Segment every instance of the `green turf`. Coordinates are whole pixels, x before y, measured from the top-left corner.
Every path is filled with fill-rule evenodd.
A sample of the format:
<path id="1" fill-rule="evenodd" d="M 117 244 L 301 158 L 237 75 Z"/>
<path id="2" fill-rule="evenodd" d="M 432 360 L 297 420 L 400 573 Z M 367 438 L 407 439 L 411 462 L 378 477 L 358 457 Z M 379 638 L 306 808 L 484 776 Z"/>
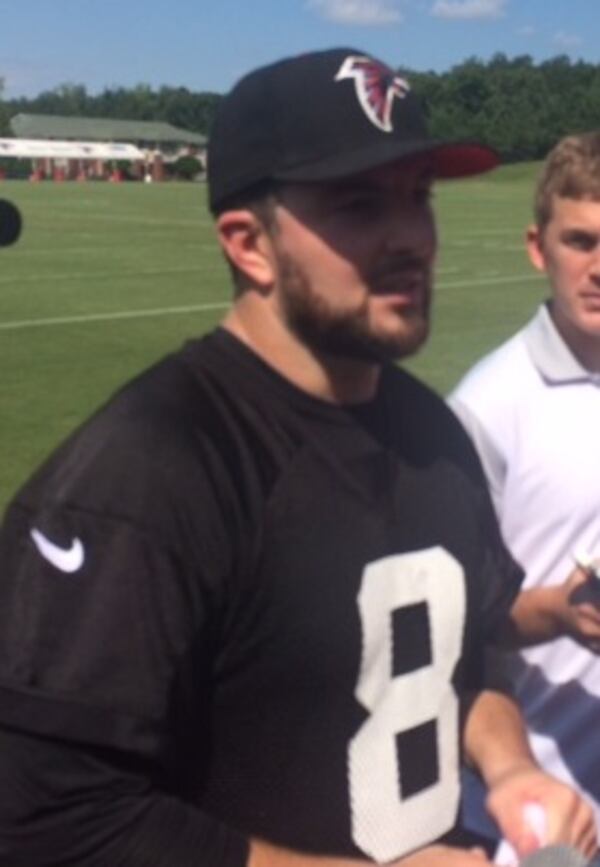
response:
<path id="1" fill-rule="evenodd" d="M 437 185 L 436 199 L 440 230 L 440 250 L 432 337 L 427 346 L 409 366 L 442 393 L 446 393 L 470 365 L 483 353 L 505 339 L 526 321 L 539 302 L 544 291 L 544 281 L 530 265 L 525 253 L 524 234 L 531 217 L 531 203 L 534 180 L 538 167 L 534 163 L 504 168 L 480 179 Z"/>
<path id="2" fill-rule="evenodd" d="M 0 197 L 16 201 L 24 215 L 24 233 L 17 245 L 0 250 L 0 336 L 2 371 L 0 382 L 0 510 L 16 487 L 50 448 L 127 378 L 186 339 L 212 327 L 223 313 L 221 308 L 189 312 L 184 308 L 227 303 L 230 293 L 228 274 L 216 245 L 201 185 L 75 184 L 1 182 Z M 534 275 L 524 256 L 522 238 L 530 213 L 530 202 L 535 166 L 506 167 L 484 179 L 438 184 L 436 194 L 441 239 L 433 335 L 426 349 L 409 365 L 443 394 L 481 353 L 499 343 L 528 318 L 542 294 L 543 282 Z"/>

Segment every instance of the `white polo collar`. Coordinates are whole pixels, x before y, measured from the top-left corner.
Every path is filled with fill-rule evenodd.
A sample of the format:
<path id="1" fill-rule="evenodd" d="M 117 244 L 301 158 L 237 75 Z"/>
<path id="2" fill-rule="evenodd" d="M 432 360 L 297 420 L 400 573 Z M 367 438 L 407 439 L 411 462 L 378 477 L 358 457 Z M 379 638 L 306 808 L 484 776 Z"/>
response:
<path id="1" fill-rule="evenodd" d="M 583 367 L 573 354 L 558 331 L 550 314 L 548 301 L 541 305 L 536 314 L 524 329 L 524 337 L 527 348 L 533 363 L 543 377 L 550 383 L 590 382 L 600 386 L 600 373 L 592 372 Z"/>

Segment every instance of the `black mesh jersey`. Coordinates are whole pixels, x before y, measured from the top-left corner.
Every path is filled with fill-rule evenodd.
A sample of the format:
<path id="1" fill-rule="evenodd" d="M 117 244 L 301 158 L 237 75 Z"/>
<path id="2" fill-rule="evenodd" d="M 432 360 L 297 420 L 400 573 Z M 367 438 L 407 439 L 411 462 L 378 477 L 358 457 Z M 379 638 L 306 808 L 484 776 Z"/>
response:
<path id="1" fill-rule="evenodd" d="M 360 855 L 386 861 L 442 836 L 454 825 L 457 812 L 460 706 L 467 689 L 480 686 L 482 642 L 511 603 L 521 576 L 502 545 L 477 461 L 464 433 L 442 401 L 403 370 L 385 367 L 376 398 L 370 404 L 344 409 L 315 399 L 289 384 L 228 333 L 220 329 L 160 363 L 126 387 L 62 446 L 25 486 L 7 512 L 0 543 L 0 723 L 20 731 L 138 756 L 156 785 L 240 832 L 304 851 Z"/>

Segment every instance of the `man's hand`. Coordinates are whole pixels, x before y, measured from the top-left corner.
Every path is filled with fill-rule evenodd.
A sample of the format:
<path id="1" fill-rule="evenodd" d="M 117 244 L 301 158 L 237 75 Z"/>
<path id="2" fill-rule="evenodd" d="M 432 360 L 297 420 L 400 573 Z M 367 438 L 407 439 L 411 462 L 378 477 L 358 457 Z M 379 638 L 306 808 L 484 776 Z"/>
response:
<path id="1" fill-rule="evenodd" d="M 467 717 L 465 729 L 465 745 L 467 758 L 478 770 L 488 788 L 487 806 L 505 838 L 522 858 L 542 845 L 565 844 L 575 847 L 587 857 L 593 857 L 597 848 L 597 835 L 591 807 L 571 788 L 540 770 L 529 748 L 520 712 L 515 703 L 505 695 L 487 691 L 477 696 Z M 542 840 L 527 823 L 527 808 L 531 805 L 536 805 L 543 810 L 545 827 Z"/>
<path id="2" fill-rule="evenodd" d="M 591 570 L 578 565 L 569 575 L 563 584 L 544 587 L 533 587 L 523 591 L 518 596 L 511 611 L 512 631 L 505 637 L 508 644 L 525 646 L 549 641 L 566 635 L 596 653 L 600 653 L 600 583 Z"/>
<path id="3" fill-rule="evenodd" d="M 578 565 L 568 577 L 564 584 L 556 588 L 557 594 L 557 616 L 562 626 L 563 633 L 568 635 L 594 652 L 600 653 L 600 582 L 593 572 Z"/>
<path id="4" fill-rule="evenodd" d="M 497 779 L 490 787 L 487 802 L 488 810 L 499 826 L 504 836 L 512 845 L 521 857 L 531 853 L 542 845 L 565 844 L 575 847 L 590 859 L 597 851 L 598 843 L 593 813 L 590 805 L 572 789 L 540 770 L 529 765 L 515 767 Z M 545 819 L 542 840 L 527 820 L 527 805 L 535 805 L 542 809 Z"/>

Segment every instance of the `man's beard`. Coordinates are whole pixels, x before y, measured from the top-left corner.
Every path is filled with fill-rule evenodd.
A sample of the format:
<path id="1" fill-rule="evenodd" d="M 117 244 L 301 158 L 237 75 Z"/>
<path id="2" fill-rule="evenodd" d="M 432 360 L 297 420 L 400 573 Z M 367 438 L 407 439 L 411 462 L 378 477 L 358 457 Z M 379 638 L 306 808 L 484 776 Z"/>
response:
<path id="1" fill-rule="evenodd" d="M 408 357 L 417 351 L 426 340 L 429 332 L 429 322 L 428 309 L 406 312 L 405 317 L 411 316 L 415 319 L 405 331 L 395 334 L 374 333 L 369 320 L 369 300 L 367 295 L 361 305 L 350 310 L 340 311 L 330 306 L 326 298 L 315 293 L 308 277 L 300 265 L 290 255 L 279 251 L 278 258 L 282 309 L 288 327 L 306 345 L 320 354 L 376 363 Z"/>

